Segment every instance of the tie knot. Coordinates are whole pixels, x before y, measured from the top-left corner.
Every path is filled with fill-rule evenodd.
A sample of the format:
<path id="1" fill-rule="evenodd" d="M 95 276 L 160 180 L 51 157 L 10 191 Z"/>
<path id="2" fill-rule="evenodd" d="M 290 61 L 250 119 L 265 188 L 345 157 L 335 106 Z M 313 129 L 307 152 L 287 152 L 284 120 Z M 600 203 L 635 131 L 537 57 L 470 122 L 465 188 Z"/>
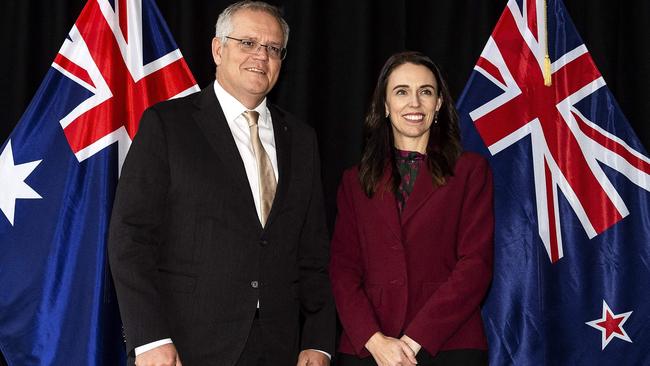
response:
<path id="1" fill-rule="evenodd" d="M 257 125 L 258 121 L 259 113 L 256 111 L 252 110 L 248 110 L 244 112 L 243 111 L 243 115 L 247 121 L 249 127 L 254 126 L 252 125 Z"/>

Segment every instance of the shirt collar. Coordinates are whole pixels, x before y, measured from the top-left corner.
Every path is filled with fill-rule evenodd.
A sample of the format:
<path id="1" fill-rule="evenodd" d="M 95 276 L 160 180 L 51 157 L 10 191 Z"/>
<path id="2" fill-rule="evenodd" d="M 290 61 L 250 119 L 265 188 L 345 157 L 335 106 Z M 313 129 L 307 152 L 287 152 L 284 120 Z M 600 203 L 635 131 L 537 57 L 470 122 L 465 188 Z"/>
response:
<path id="1" fill-rule="evenodd" d="M 395 156 L 395 159 L 399 161 L 418 160 L 424 160 L 426 157 L 426 155 L 418 152 L 417 151 L 413 151 L 401 150 L 395 147 L 393 148 Z"/>
<path id="2" fill-rule="evenodd" d="M 244 105 L 222 87 L 216 79 L 214 85 L 214 90 L 217 98 L 220 104 L 227 121 L 231 123 L 244 112 L 248 110 Z M 256 108 L 253 109 L 259 113 L 258 124 L 264 127 L 268 127 L 270 118 L 268 118 L 269 112 L 267 108 L 267 100 L 265 97 Z"/>

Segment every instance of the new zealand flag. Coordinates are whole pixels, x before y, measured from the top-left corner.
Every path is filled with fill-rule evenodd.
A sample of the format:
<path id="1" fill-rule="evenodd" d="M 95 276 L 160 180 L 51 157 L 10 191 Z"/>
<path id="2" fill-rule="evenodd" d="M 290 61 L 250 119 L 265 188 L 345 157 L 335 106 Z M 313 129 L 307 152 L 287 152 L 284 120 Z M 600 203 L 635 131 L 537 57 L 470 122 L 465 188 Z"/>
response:
<path id="1" fill-rule="evenodd" d="M 153 0 L 91 0 L 87 4 L 65 40 L 35 97 L 7 141 L 0 146 L 0 348 L 9 365 L 118 365 L 126 362 L 117 304 L 107 264 L 106 247 L 107 227 L 119 170 L 137 129 L 140 116 L 145 108 L 156 102 L 188 94 L 199 89 Z"/>
<path id="2" fill-rule="evenodd" d="M 462 121 L 463 142 L 466 149 L 479 152 L 488 158 L 494 172 L 496 223 L 494 280 L 483 311 L 490 348 L 490 363 L 494 365 L 650 365 L 650 159 L 629 125 L 594 63 L 560 0 L 510 0 L 479 59 L 459 103 Z"/>

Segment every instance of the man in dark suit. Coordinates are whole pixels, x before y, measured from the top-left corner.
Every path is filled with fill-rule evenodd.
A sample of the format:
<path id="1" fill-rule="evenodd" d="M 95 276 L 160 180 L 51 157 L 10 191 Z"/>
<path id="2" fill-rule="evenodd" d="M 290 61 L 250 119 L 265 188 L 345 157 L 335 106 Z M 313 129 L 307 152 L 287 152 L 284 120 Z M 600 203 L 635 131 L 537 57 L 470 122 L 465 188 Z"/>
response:
<path id="1" fill-rule="evenodd" d="M 196 94 L 158 104 L 145 111 L 122 171 L 112 215 L 109 242 L 110 262 L 124 325 L 129 362 L 139 366 L 158 365 L 308 365 L 327 365 L 334 348 L 335 313 L 327 271 L 329 245 L 323 209 L 318 151 L 313 130 L 280 109 L 267 103 L 266 96 L 276 82 L 286 50 L 289 29 L 276 8 L 262 2 L 242 2 L 229 6 L 219 17 L 211 49 L 217 67 L 215 83 Z"/>

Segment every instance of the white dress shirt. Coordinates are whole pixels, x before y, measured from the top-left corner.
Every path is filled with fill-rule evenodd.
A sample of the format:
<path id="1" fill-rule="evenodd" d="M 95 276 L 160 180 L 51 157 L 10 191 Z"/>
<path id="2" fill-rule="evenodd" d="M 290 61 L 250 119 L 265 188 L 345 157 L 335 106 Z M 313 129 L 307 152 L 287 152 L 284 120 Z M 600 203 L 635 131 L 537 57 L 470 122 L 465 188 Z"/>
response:
<path id="1" fill-rule="evenodd" d="M 250 129 L 247 121 L 242 114 L 248 109 L 236 99 L 222 88 L 216 80 L 214 84 L 215 93 L 220 104 L 243 162 L 258 216 L 261 222 L 261 210 L 259 186 L 258 169 L 250 138 Z M 273 127 L 270 113 L 267 107 L 265 98 L 254 110 L 259 113 L 258 124 L 258 131 L 261 142 L 271 162 L 277 182 L 278 174 L 276 148 Z"/>
<path id="2" fill-rule="evenodd" d="M 234 139 L 238 150 L 243 161 L 246 173 L 258 216 L 261 223 L 261 211 L 259 185 L 258 169 L 253 149 L 250 141 L 250 129 L 247 121 L 242 114 L 248 110 L 245 106 L 229 93 L 215 80 L 214 85 L 214 90 Z M 258 131 L 261 142 L 271 162 L 277 182 L 278 176 L 278 170 L 276 148 L 273 128 L 270 111 L 267 109 L 266 97 L 262 101 L 254 110 L 259 113 L 258 124 Z M 135 348 L 134 352 L 136 356 L 150 350 L 162 345 L 172 343 L 171 339 L 167 338 L 140 346 Z M 327 355 L 331 360 L 331 355 L 324 351 L 316 350 Z M 260 305 L 258 300 L 257 308 Z"/>

